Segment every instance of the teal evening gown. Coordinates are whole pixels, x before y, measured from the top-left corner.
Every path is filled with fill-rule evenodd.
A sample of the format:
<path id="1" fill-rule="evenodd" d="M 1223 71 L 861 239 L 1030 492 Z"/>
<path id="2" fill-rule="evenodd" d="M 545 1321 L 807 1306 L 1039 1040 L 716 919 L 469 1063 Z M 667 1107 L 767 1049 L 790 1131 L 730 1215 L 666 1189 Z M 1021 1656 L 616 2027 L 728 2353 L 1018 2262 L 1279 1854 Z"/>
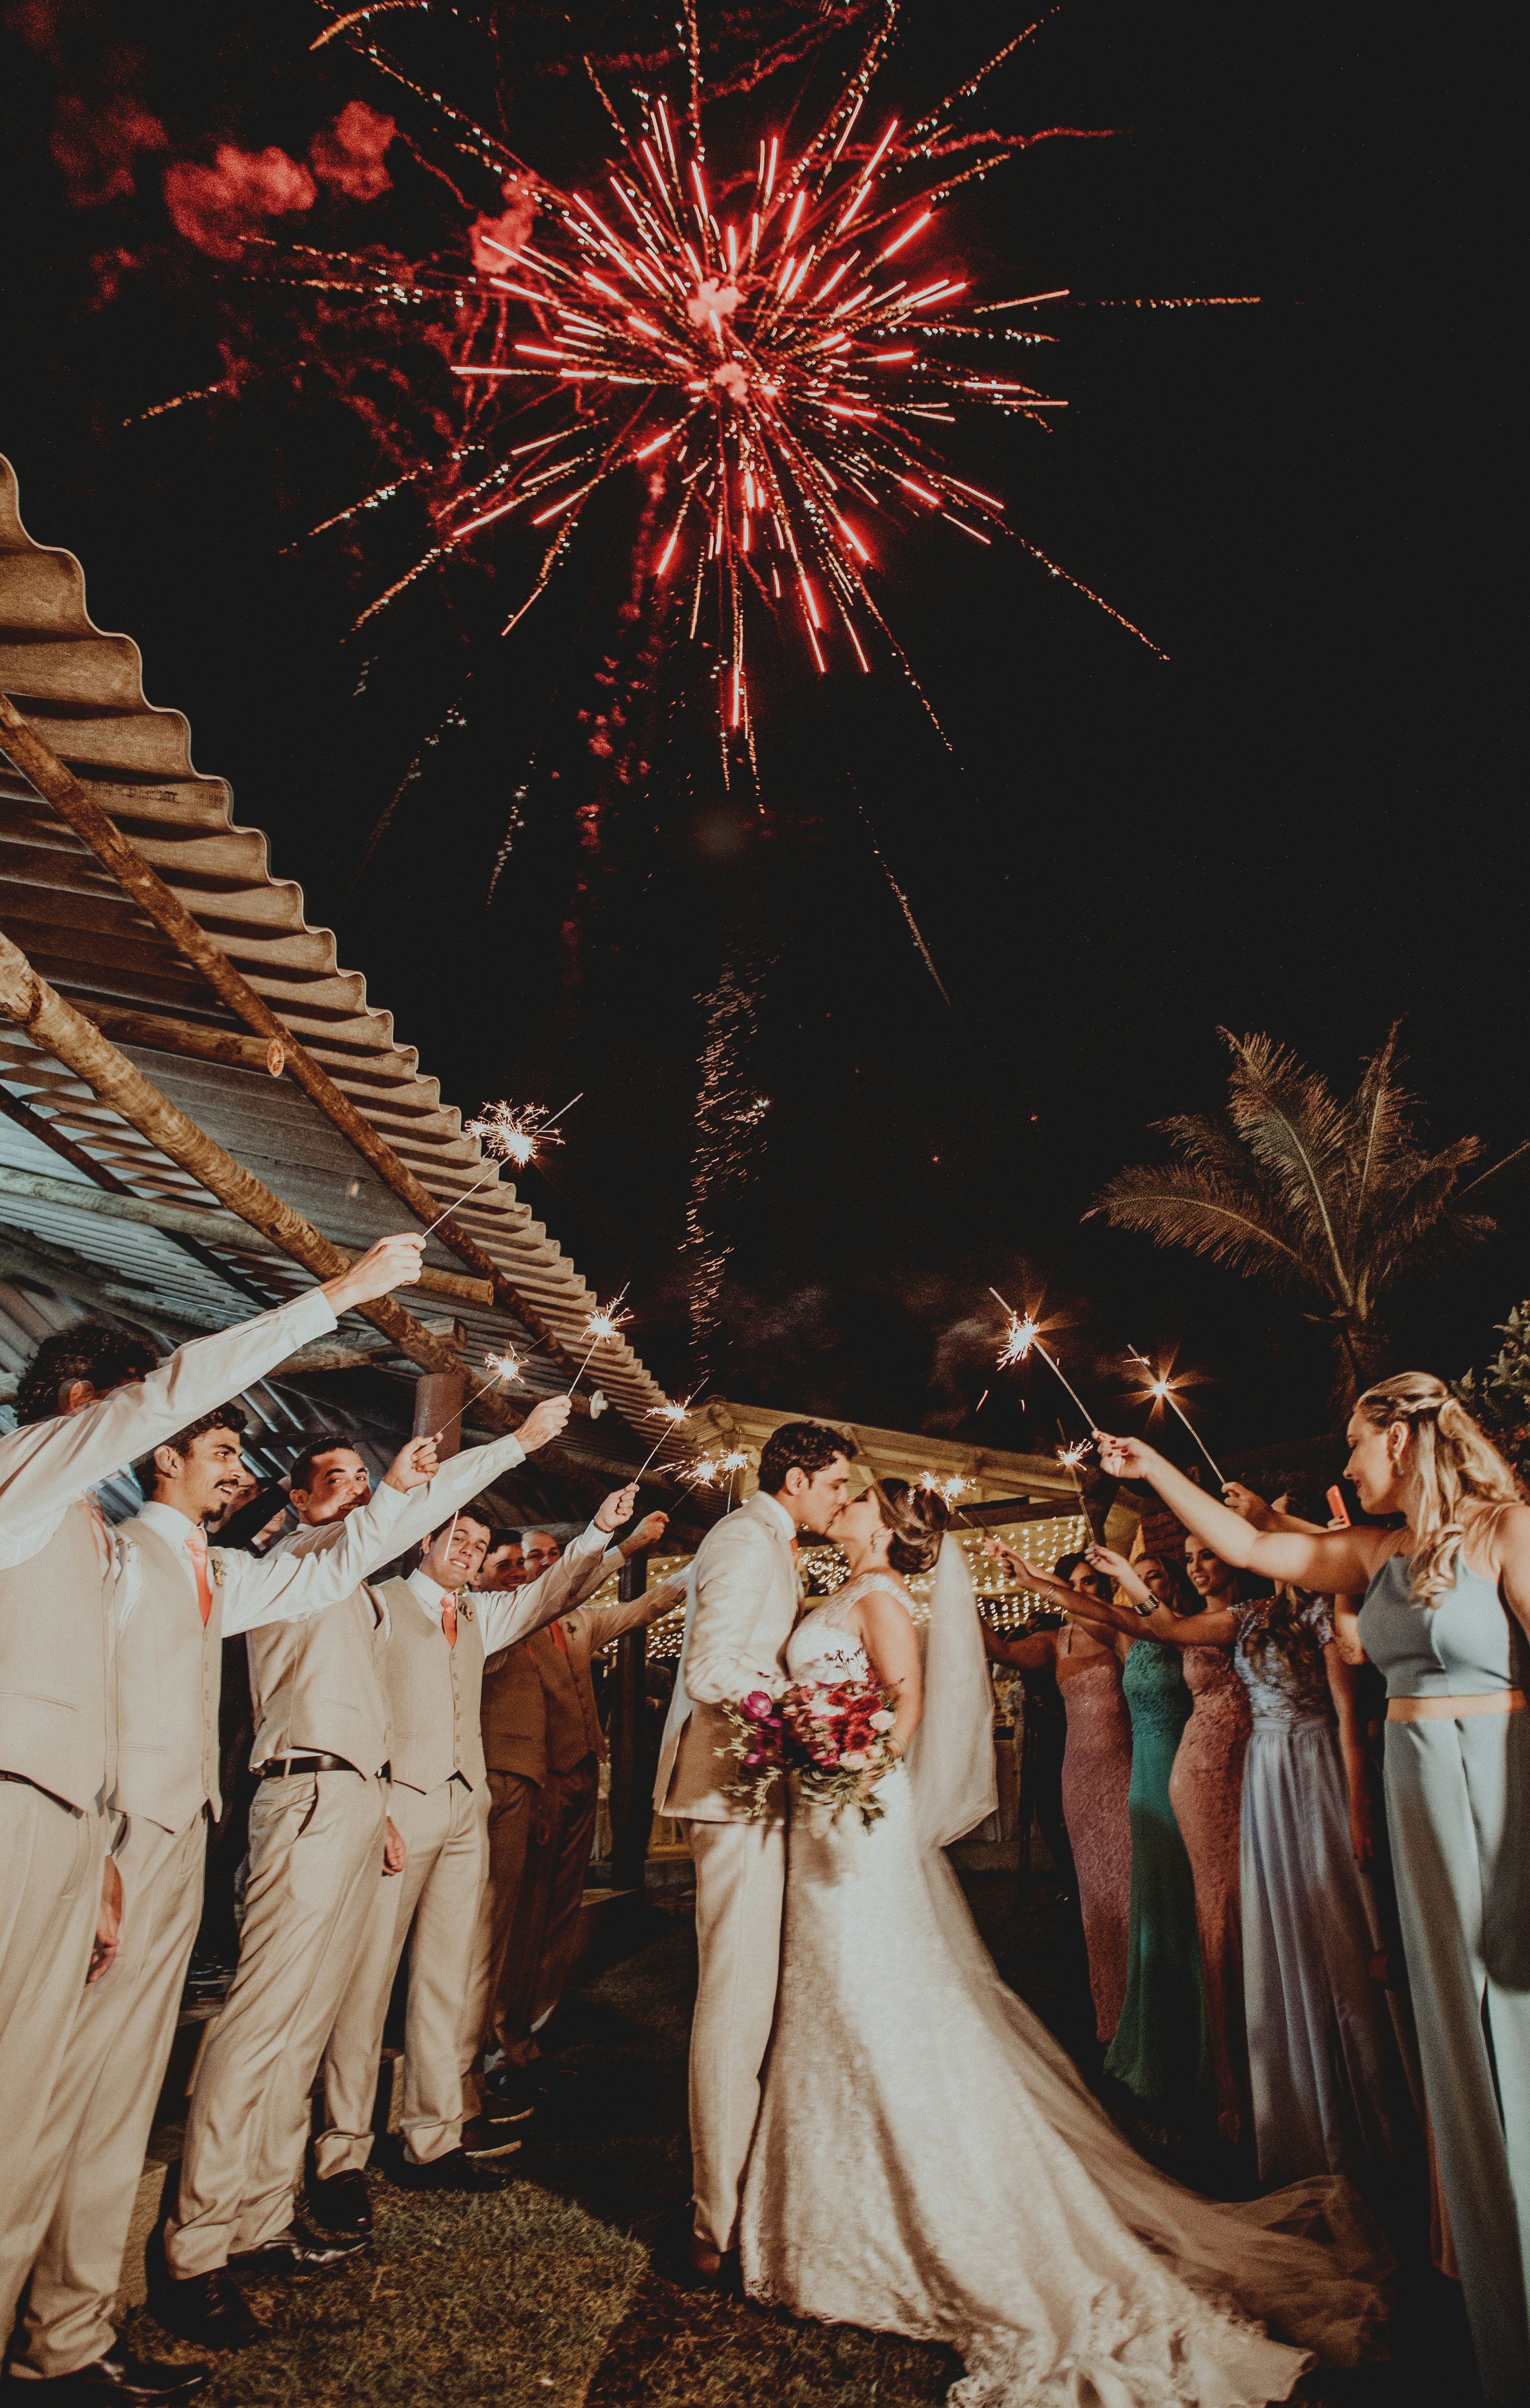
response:
<path id="1" fill-rule="evenodd" d="M 1401 1928 L 1417 2022 L 1425 2095 L 1482 2389 L 1491 2408 L 1522 2408 L 1530 2396 L 1530 1711 L 1385 1723 L 1384 1784 Z M 1366 1656 L 1386 1675 L 1389 1697 L 1474 1698 L 1530 1687 L 1530 1649 L 1493 1583 L 1458 1562 L 1454 1585 L 1427 1607 L 1412 1601 L 1408 1561 L 1394 1555 L 1370 1583 L 1358 1624 Z"/>
<path id="2" fill-rule="evenodd" d="M 1192 1704 L 1178 1647 L 1145 1638 L 1135 1640 L 1127 1654 L 1122 1684 L 1132 1724 L 1132 1764 L 1128 1805 L 1132 1847 L 1126 1993 L 1117 2029 L 1105 2059 L 1105 2070 L 1144 2101 L 1164 2101 L 1182 2109 L 1197 2094 L 1211 2095 L 1214 2082 L 1205 2002 L 1194 1875 L 1169 1797 L 1169 1778 Z"/>

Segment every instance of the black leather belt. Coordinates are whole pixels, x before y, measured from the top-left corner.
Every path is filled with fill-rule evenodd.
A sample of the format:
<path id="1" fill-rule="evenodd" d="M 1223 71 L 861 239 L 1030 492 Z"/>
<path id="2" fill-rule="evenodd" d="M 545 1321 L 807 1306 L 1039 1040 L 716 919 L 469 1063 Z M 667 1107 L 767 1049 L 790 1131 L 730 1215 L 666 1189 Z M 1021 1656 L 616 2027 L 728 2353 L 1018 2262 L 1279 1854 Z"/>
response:
<path id="1" fill-rule="evenodd" d="M 359 1769 L 349 1760 L 331 1754 L 291 1755 L 268 1761 L 259 1768 L 259 1779 L 264 1780 L 311 1775 L 330 1770 L 343 1770 L 359 1774 Z M 386 1781 L 391 1781 L 391 1761 L 380 1767 L 375 1777 Z"/>

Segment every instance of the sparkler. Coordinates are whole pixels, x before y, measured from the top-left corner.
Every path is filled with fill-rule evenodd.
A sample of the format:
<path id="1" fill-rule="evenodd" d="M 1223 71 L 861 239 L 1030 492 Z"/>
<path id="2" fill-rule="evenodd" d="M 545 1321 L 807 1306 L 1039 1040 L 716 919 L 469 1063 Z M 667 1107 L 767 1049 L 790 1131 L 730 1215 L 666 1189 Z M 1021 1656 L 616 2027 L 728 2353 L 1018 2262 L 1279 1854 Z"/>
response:
<path id="1" fill-rule="evenodd" d="M 508 634 L 544 590 L 594 498 L 626 474 L 662 478 L 666 509 L 649 568 L 660 587 L 689 595 L 693 642 L 709 570 L 721 661 L 717 693 L 722 746 L 753 745 L 744 602 L 792 626 L 815 671 L 866 670 L 873 622 L 912 678 L 867 581 L 889 540 L 913 519 L 933 514 L 980 546 L 1008 532 L 1005 501 L 947 470 L 926 431 L 984 409 L 1048 427 L 1067 401 L 1007 370 L 1021 364 L 997 347 L 1044 343 L 1033 321 L 994 326 L 992 317 L 1068 299 L 1065 288 L 976 307 L 959 265 L 941 258 L 940 202 L 1034 142 L 1080 133 L 1059 125 L 1030 136 L 957 132 L 953 120 L 985 76 L 1037 30 L 1039 19 L 915 123 L 888 118 L 851 139 L 892 36 L 897 0 L 886 0 L 865 51 L 815 128 L 794 149 L 762 126 L 751 171 L 716 174 L 706 159 L 695 11 L 688 11 L 691 93 L 683 114 L 662 94 L 632 88 L 619 105 L 585 61 L 618 142 L 604 177 L 585 190 L 562 190 L 411 77 L 377 45 L 365 9 L 344 15 L 319 38 L 343 37 L 436 115 L 455 149 L 500 177 L 508 213 L 476 222 L 472 273 L 437 259 L 399 279 L 363 257 L 291 251 L 296 273 L 328 294 L 437 311 L 447 325 L 466 422 L 441 481 L 434 541 L 422 560 L 368 606 L 358 625 L 387 607 L 427 566 L 482 538 L 524 530 L 543 553 L 502 632 Z M 1156 652 L 1141 630 L 1022 535 L 1023 549 Z"/>
<path id="2" fill-rule="evenodd" d="M 707 1383 L 703 1383 L 703 1388 L 693 1392 L 692 1396 L 679 1402 L 667 1401 L 651 1410 L 651 1417 L 663 1421 L 665 1425 L 654 1445 L 634 1477 L 635 1483 L 639 1481 L 674 1430 L 687 1419 L 692 1407 Z"/>
<path id="3" fill-rule="evenodd" d="M 1037 1323 L 1028 1314 L 1021 1315 L 991 1286 L 989 1290 L 1009 1317 L 1009 1327 L 1003 1346 L 995 1361 L 1000 1369 L 1026 1360 L 1033 1348 L 1049 1366 L 1078 1407 L 1092 1430 L 1094 1418 L 1062 1370 L 1058 1362 L 1040 1340 Z"/>
<path id="4" fill-rule="evenodd" d="M 1226 1485 L 1225 1478 L 1202 1439 L 1177 1400 L 1170 1382 L 1160 1374 L 1150 1378 L 1147 1386 L 1155 1399 L 1167 1405 L 1177 1415 L 1206 1460 L 1217 1482 L 1219 1488 Z M 1151 1373 L 1152 1366 L 1133 1348 L 1128 1348 L 1133 1359 Z"/>
<path id="5" fill-rule="evenodd" d="M 499 1164 L 508 1158 L 520 1169 L 534 1160 L 539 1145 L 563 1143 L 562 1136 L 551 1135 L 554 1124 L 582 1097 L 582 1091 L 556 1112 L 549 1115 L 543 1106 L 530 1106 L 520 1111 L 504 1100 L 486 1104 L 479 1118 L 464 1123 L 465 1133 L 478 1138 L 484 1152 L 493 1156 L 490 1169 L 468 1191 L 439 1214 L 423 1233 L 427 1238 L 482 1188 L 497 1179 Z"/>
<path id="6" fill-rule="evenodd" d="M 732 1512 L 736 1500 L 735 1492 L 737 1473 L 748 1466 L 749 1458 L 747 1452 L 741 1449 L 735 1448 L 726 1453 L 721 1459 L 718 1469 L 728 1475 L 728 1500 L 726 1511 Z"/>
<path id="7" fill-rule="evenodd" d="M 483 1358 L 485 1365 L 491 1368 L 492 1376 L 477 1388 L 456 1413 L 451 1416 L 436 1434 L 437 1441 L 462 1418 L 479 1398 L 501 1383 L 522 1383 L 520 1359 L 512 1347 L 501 1355 L 487 1351 Z"/>
<path id="8" fill-rule="evenodd" d="M 585 1332 L 592 1341 L 567 1393 L 571 1398 L 599 1344 L 616 1336 L 619 1328 L 632 1318 L 631 1312 L 621 1310 L 622 1300 L 627 1291 L 623 1288 L 608 1308 L 596 1307 L 586 1318 Z"/>

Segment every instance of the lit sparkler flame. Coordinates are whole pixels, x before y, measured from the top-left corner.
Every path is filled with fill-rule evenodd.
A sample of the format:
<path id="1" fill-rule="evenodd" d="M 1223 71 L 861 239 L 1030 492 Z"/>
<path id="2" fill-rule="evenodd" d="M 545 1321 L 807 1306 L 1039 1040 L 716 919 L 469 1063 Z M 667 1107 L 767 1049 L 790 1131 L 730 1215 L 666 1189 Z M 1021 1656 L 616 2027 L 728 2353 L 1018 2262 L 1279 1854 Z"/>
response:
<path id="1" fill-rule="evenodd" d="M 1037 29 L 1031 25 L 917 123 L 887 119 L 875 137 L 849 140 L 889 44 L 897 6 L 887 0 L 865 51 L 815 128 L 793 153 L 762 134 L 753 172 L 708 181 L 694 9 L 688 11 L 692 93 L 684 117 L 661 94 L 633 89 L 620 108 L 585 61 L 619 142 L 601 186 L 562 191 L 412 78 L 379 47 L 361 9 L 330 26 L 436 114 L 452 141 L 500 177 L 508 215 L 477 221 L 472 272 L 442 260 L 418 265 L 396 293 L 413 308 L 436 304 L 453 335 L 452 372 L 464 391 L 467 423 L 436 508 L 436 545 L 361 615 L 370 619 L 429 565 L 493 525 L 549 529 L 545 551 L 505 629 L 507 635 L 546 586 L 592 498 L 631 469 L 665 480 L 665 517 L 650 568 L 657 583 L 683 575 L 692 584 L 692 640 L 709 567 L 723 637 L 718 691 L 722 745 L 751 741 L 751 692 L 745 664 L 745 599 L 795 628 L 817 670 L 870 666 L 864 641 L 873 621 L 902 660 L 867 579 L 888 543 L 912 519 L 934 512 L 980 544 L 1007 532 L 1004 501 L 947 472 L 923 428 L 955 422 L 956 410 L 996 409 L 1041 427 L 1067 403 L 1019 377 L 973 373 L 972 342 L 996 366 L 993 346 L 1045 343 L 1032 322 L 994 327 L 991 316 L 1067 298 L 1065 290 L 975 306 L 965 278 L 934 264 L 942 199 L 1036 141 L 1074 133 L 960 135 L 951 121 L 985 75 Z M 394 292 L 367 258 L 292 252 L 300 275 L 373 305 Z M 1141 630 L 1021 535 L 1023 548 L 1156 652 Z M 457 485 L 469 435 L 485 463 Z"/>
<path id="2" fill-rule="evenodd" d="M 549 1113 L 545 1106 L 534 1105 L 519 1109 L 503 1100 L 486 1103 L 479 1116 L 464 1124 L 466 1133 L 478 1138 L 485 1152 L 522 1168 L 535 1159 L 539 1146 L 564 1142 L 562 1132 L 554 1133 L 554 1125 L 572 1105 L 565 1105 L 557 1114 Z"/>
<path id="3" fill-rule="evenodd" d="M 749 1461 L 748 1453 L 739 1449 L 733 1449 L 721 1458 L 720 1469 L 730 1474 L 735 1473 L 746 1468 Z"/>
<path id="4" fill-rule="evenodd" d="M 1166 1404 L 1182 1424 L 1213 1473 L 1219 1487 L 1226 1485 L 1225 1478 L 1200 1435 L 1177 1399 L 1171 1381 L 1160 1373 L 1149 1378 L 1144 1384 L 1156 1402 Z M 1153 1367 L 1134 1348 L 1129 1346 L 1128 1351 L 1133 1361 L 1151 1373 Z"/>
<path id="5" fill-rule="evenodd" d="M 1026 1360 L 1037 1336 L 1037 1326 L 1029 1315 L 1017 1315 L 1011 1312 L 1009 1326 L 1004 1343 L 996 1358 L 997 1367 L 1003 1369 Z"/>

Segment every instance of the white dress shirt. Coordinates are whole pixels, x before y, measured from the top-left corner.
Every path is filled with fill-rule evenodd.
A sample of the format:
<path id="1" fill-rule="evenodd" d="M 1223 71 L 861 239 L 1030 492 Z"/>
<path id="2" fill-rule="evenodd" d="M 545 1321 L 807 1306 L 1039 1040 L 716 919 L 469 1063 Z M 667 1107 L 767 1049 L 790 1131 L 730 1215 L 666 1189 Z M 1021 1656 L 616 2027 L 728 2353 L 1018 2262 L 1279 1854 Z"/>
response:
<path id="1" fill-rule="evenodd" d="M 407 1494 L 383 1484 L 365 1506 L 333 1523 L 301 1527 L 288 1549 L 259 1559 L 241 1551 L 208 1546 L 208 1578 L 222 1590 L 222 1633 L 226 1638 L 272 1623 L 305 1619 L 350 1595 L 374 1569 L 398 1552 L 395 1532 L 408 1500 Z M 158 1499 L 145 1504 L 138 1518 L 166 1541 L 181 1562 L 193 1595 L 197 1587 L 193 1557 L 186 1543 L 195 1526 L 179 1510 Z M 143 1587 L 142 1570 L 128 1538 L 124 1578 L 121 1586 L 117 1627 L 124 1630 L 139 1603 Z"/>
<path id="2" fill-rule="evenodd" d="M 337 1326 L 327 1298 L 317 1286 L 292 1302 L 179 1348 L 145 1379 L 123 1385 L 75 1414 L 55 1416 L 0 1437 L 0 1569 L 23 1565 L 43 1550 L 73 1503 L 97 1484 L 261 1378 L 288 1354 Z"/>

